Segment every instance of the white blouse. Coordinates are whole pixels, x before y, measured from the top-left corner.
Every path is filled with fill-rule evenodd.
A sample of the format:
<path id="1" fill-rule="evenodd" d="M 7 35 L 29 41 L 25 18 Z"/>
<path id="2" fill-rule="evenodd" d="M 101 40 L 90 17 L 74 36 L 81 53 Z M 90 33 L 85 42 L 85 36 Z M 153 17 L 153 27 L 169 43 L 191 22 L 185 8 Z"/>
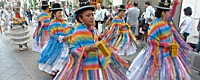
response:
<path id="1" fill-rule="evenodd" d="M 180 33 L 182 34 L 185 33 L 190 33 L 190 31 L 192 24 L 192 17 L 190 16 L 185 16 L 185 18 L 183 22 L 182 22 L 180 27 L 181 29 Z"/>

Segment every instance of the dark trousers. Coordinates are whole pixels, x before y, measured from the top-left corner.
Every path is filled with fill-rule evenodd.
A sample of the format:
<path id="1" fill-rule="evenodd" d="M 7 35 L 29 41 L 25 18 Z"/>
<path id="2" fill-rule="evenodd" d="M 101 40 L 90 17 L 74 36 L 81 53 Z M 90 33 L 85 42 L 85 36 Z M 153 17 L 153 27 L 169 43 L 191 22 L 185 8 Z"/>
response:
<path id="1" fill-rule="evenodd" d="M 198 42 L 198 43 L 194 51 L 199 53 L 200 51 L 200 36 Z"/>
<path id="2" fill-rule="evenodd" d="M 95 27 L 98 31 L 98 23 L 101 22 L 102 25 L 104 22 L 104 21 L 95 21 Z"/>
<path id="3" fill-rule="evenodd" d="M 189 33 L 183 33 L 184 39 L 185 43 L 187 39 L 187 38 L 189 35 Z"/>
<path id="4" fill-rule="evenodd" d="M 28 22 L 30 23 L 32 21 L 32 17 L 28 17 Z"/>

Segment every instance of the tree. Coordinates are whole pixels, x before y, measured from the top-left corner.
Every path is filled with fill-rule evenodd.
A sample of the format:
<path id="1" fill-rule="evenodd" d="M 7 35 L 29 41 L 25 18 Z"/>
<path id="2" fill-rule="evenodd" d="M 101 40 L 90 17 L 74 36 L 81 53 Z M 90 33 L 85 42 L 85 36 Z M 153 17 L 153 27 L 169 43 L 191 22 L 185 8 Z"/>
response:
<path id="1" fill-rule="evenodd" d="M 38 5 L 37 1 L 35 0 L 33 0 L 33 5 L 34 9 L 36 9 L 36 5 Z"/>
<path id="2" fill-rule="evenodd" d="M 2 1 L 0 1 L 0 6 L 4 7 L 2 6 L 4 6 L 4 2 Z"/>

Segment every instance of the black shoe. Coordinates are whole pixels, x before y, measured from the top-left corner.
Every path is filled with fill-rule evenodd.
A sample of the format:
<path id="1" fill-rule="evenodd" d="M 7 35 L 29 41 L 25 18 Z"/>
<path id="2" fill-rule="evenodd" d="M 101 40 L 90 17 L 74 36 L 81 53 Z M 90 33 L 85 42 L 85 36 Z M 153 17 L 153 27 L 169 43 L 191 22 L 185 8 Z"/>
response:
<path id="1" fill-rule="evenodd" d="M 25 28 L 25 26 L 21 24 L 22 28 Z"/>
<path id="2" fill-rule="evenodd" d="M 14 26 L 10 26 L 11 30 L 13 27 Z"/>
<path id="3" fill-rule="evenodd" d="M 28 43 L 24 44 L 23 45 L 27 48 L 29 48 L 27 44 Z"/>
<path id="4" fill-rule="evenodd" d="M 25 21 L 24 21 L 26 26 L 28 26 L 28 23 Z"/>

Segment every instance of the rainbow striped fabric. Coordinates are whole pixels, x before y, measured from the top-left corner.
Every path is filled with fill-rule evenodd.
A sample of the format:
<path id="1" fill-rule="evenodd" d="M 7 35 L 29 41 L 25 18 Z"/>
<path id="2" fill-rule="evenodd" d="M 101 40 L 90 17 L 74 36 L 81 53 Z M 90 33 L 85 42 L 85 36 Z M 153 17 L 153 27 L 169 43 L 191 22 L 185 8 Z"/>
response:
<path id="1" fill-rule="evenodd" d="M 59 42 L 59 37 L 62 36 L 67 36 L 67 37 L 71 36 L 72 32 L 73 34 L 73 29 L 69 26 L 66 24 L 64 20 L 59 21 L 57 20 L 52 20 L 51 25 L 50 23 L 49 28 L 50 40 L 49 40 L 47 45 L 41 53 L 40 58 L 38 61 L 38 63 L 44 63 L 44 64 L 46 63 L 52 66 L 55 61 L 59 58 L 60 58 L 61 52 L 62 54 L 63 46 L 65 42 Z M 71 41 L 67 41 L 68 43 Z M 62 58 L 65 59 L 67 58 Z"/>
<path id="2" fill-rule="evenodd" d="M 58 34 L 63 36 L 70 35 L 71 35 L 73 31 L 71 27 L 67 25 L 65 21 L 64 20 L 58 21 L 60 20 L 52 20 L 50 25 L 49 26 L 49 30 L 48 28 L 50 36 L 57 35 L 58 35 Z"/>
<path id="3" fill-rule="evenodd" d="M 187 56 L 188 50 L 192 50 L 190 46 L 182 39 L 179 33 L 175 30 L 174 25 L 170 19 L 169 24 L 166 22 L 165 22 L 159 18 L 156 18 L 153 22 L 148 31 L 148 41 L 147 45 L 137 56 L 133 61 L 130 68 L 129 69 L 131 72 L 127 74 L 127 78 L 128 76 L 130 80 L 132 79 L 147 80 L 145 79 L 152 80 L 156 80 L 154 79 L 163 80 L 190 80 L 190 77 L 188 73 L 189 72 L 187 66 L 189 63 Z M 166 43 L 170 43 L 173 41 L 172 40 L 179 45 L 178 51 L 178 55 L 177 57 L 173 57 L 171 56 L 171 52 L 169 47 L 165 47 L 161 44 Z"/>
<path id="4" fill-rule="evenodd" d="M 139 42 L 137 40 L 135 36 L 132 32 L 130 28 L 130 27 L 131 26 L 126 23 L 125 22 L 123 17 L 115 16 L 112 21 L 112 25 L 110 30 L 108 32 L 106 37 L 106 41 L 113 45 L 115 47 L 119 49 L 117 50 L 121 50 L 120 51 L 119 55 L 129 55 L 135 53 L 137 48 L 136 47 L 137 44 L 139 47 Z M 131 50 L 126 50 L 129 49 Z M 125 52 L 128 51 L 130 52 Z"/>
<path id="5" fill-rule="evenodd" d="M 76 26 L 72 37 L 72 41 L 70 49 L 70 51 L 73 51 L 79 48 L 86 46 L 91 46 L 89 45 L 95 44 L 95 42 L 94 37 L 97 36 L 93 29 L 91 29 L 91 31 L 86 28 L 86 27 L 81 24 L 76 24 Z M 88 58 L 86 60 L 84 64 L 84 68 L 82 69 L 87 70 L 89 70 L 98 69 L 102 67 L 106 67 L 104 66 L 108 65 L 109 60 L 105 61 L 107 60 L 104 60 L 104 56 L 101 55 L 103 54 L 99 54 L 96 52 L 88 52 L 90 53 L 86 53 L 88 54 Z M 101 64 L 100 66 L 99 62 L 100 60 Z"/>
<path id="6" fill-rule="evenodd" d="M 70 48 L 70 56 L 65 67 L 63 69 L 57 76 L 55 79 L 58 80 L 102 80 L 100 79 L 107 80 L 127 80 L 127 79 L 123 73 L 122 75 L 122 71 L 124 70 L 125 66 L 122 65 L 126 65 L 128 68 L 128 66 L 126 62 L 119 58 L 119 56 L 115 57 L 117 55 L 113 55 L 114 53 L 112 54 L 111 58 L 105 58 L 103 54 L 98 51 L 95 51 L 85 52 L 85 46 L 88 46 L 94 44 L 97 40 L 94 39 L 97 35 L 95 30 L 91 28 L 88 28 L 82 24 L 78 23 L 77 23 L 74 30 L 72 37 L 71 47 Z"/>
<path id="7" fill-rule="evenodd" d="M 38 25 L 35 30 L 33 37 L 33 39 L 36 39 L 36 41 L 41 41 L 40 44 L 41 42 L 41 47 L 43 47 L 43 46 L 49 39 L 48 27 L 50 23 L 50 17 L 48 13 L 44 12 L 42 12 L 38 17 L 38 21 L 39 19 L 38 24 Z"/>

